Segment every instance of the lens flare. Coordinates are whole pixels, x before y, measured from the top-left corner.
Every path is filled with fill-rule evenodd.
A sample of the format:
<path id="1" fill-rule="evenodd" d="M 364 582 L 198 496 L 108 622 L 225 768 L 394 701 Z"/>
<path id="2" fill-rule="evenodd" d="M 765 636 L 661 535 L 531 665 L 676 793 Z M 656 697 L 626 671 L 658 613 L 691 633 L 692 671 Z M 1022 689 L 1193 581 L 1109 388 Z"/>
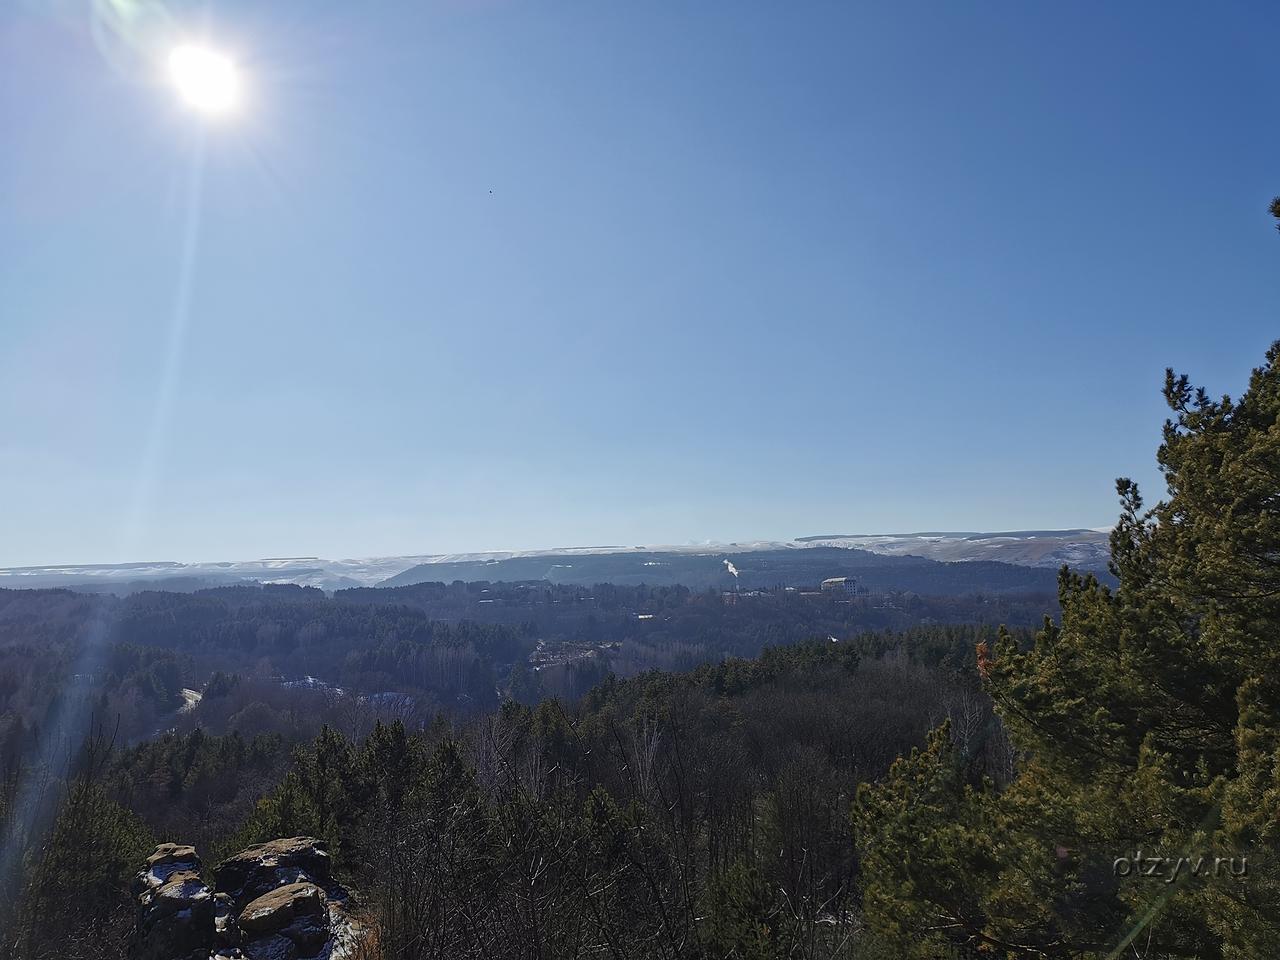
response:
<path id="1" fill-rule="evenodd" d="M 225 114 L 235 109 L 240 102 L 241 86 L 240 76 L 234 61 L 216 50 L 193 45 L 180 45 L 172 50 L 168 59 L 170 75 L 182 99 L 192 108 L 208 114 Z"/>

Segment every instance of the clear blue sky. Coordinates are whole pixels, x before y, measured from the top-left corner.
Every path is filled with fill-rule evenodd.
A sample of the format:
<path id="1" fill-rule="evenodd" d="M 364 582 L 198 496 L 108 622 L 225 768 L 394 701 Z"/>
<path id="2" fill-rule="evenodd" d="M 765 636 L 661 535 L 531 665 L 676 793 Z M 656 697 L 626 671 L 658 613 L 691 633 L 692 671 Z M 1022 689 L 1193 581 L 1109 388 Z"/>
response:
<path id="1" fill-rule="evenodd" d="M 5 3 L 0 43 L 0 564 L 307 555 L 347 556 L 586 544 L 641 544 L 905 530 L 1099 526 L 1115 519 L 1114 477 L 1131 474 L 1155 494 L 1163 369 L 1173 364 L 1216 393 L 1237 393 L 1279 329 L 1280 242 L 1265 207 L 1280 188 L 1276 3 L 829 3 L 222 2 L 210 7 L 172 5 L 164 41 L 91 29 L 87 0 Z M 154 66 L 179 35 L 204 35 L 237 55 L 247 87 L 241 114 L 211 122 L 182 109 Z M 184 310 L 180 293 L 191 196 L 200 204 Z M 204 172 L 191 171 L 203 135 Z"/>

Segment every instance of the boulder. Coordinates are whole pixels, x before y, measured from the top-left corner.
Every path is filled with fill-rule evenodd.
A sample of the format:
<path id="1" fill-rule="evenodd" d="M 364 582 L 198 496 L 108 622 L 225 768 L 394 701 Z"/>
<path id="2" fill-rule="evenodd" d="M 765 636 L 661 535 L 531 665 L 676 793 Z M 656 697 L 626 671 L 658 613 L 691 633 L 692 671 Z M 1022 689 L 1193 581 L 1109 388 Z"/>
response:
<path id="1" fill-rule="evenodd" d="M 138 913 L 129 952 L 133 960 L 178 960 L 190 957 L 207 957 L 213 942 L 214 898 L 198 871 L 198 859 L 191 848 L 184 848 L 191 853 L 185 859 L 174 856 L 173 852 L 158 848 L 134 881 L 133 888 L 138 900 Z"/>
<path id="2" fill-rule="evenodd" d="M 194 847 L 189 845 L 170 843 L 163 843 L 158 845 L 153 853 L 146 861 L 147 868 L 153 868 L 174 863 L 193 864 L 198 868 L 201 863 Z"/>
<path id="3" fill-rule="evenodd" d="M 164 843 L 157 846 L 151 856 L 148 857 L 141 872 L 136 875 L 133 884 L 135 896 L 141 897 L 146 891 L 155 889 L 163 885 L 172 874 L 182 871 L 199 873 L 201 866 L 200 860 L 193 846 L 170 843 Z"/>
<path id="4" fill-rule="evenodd" d="M 347 892 L 332 880 L 329 855 L 322 840 L 293 836 L 255 845 L 227 859 L 214 870 L 216 892 L 202 879 L 200 861 L 193 847 L 170 843 L 159 845 L 133 881 L 140 910 L 130 948 L 131 960 L 305 960 L 322 957 L 333 960 L 352 956 L 364 932 L 346 910 Z"/>
<path id="5" fill-rule="evenodd" d="M 294 943 L 300 956 L 315 957 L 332 939 L 332 930 L 328 909 L 323 914 L 299 917 L 280 933 Z"/>
<path id="6" fill-rule="evenodd" d="M 276 887 L 305 880 L 324 886 L 330 882 L 331 874 L 330 856 L 325 841 L 309 837 L 294 837 L 274 840 L 251 846 L 224 861 L 215 871 L 215 890 L 230 894 L 239 902 L 246 902 L 256 898 Z"/>
<path id="7" fill-rule="evenodd" d="M 280 932 L 290 926 L 296 920 L 304 918 L 322 918 L 327 928 L 327 900 L 322 890 L 311 882 L 296 882 L 275 889 L 250 902 L 242 911 L 239 918 L 240 928 L 248 935 L 258 935 Z"/>
<path id="8" fill-rule="evenodd" d="M 247 907 L 241 921 L 246 931 L 246 950 L 251 953 L 261 950 L 258 943 L 282 937 L 290 942 L 299 957 L 313 957 L 330 941 L 331 935 L 329 912 L 323 895 L 316 887 L 306 884 L 292 884 L 258 899 Z"/>
<path id="9" fill-rule="evenodd" d="M 214 936 L 215 944 L 220 947 L 234 947 L 241 942 L 242 937 L 237 918 L 238 911 L 235 902 L 226 893 L 215 893 L 214 898 Z"/>

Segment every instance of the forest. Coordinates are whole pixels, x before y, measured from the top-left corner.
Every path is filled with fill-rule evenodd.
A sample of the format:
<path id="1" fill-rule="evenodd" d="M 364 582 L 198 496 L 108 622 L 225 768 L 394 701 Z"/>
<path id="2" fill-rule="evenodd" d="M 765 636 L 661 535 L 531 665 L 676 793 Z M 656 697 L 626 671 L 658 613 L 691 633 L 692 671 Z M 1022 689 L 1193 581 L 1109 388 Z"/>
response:
<path id="1" fill-rule="evenodd" d="M 110 730 L 98 729 L 95 749 L 75 758 L 69 788 L 94 796 L 94 815 L 75 837 L 58 835 L 30 880 L 13 925 L 23 932 L 18 954 L 37 956 L 54 943 L 62 956 L 94 956 L 106 936 L 122 951 L 132 919 L 114 872 L 140 860 L 157 840 L 178 837 L 216 858 L 254 842 L 295 834 L 323 837 L 377 922 L 384 956 L 462 956 L 600 953 L 623 956 L 737 955 L 744 937 L 795 956 L 847 955 L 856 907 L 856 862 L 847 811 L 860 783 L 882 779 L 900 754 L 923 742 L 930 728 L 949 720 L 971 749 L 971 776 L 1008 779 L 1013 760 L 971 663 L 974 644 L 997 636 L 991 627 L 937 627 L 868 636 L 861 645 L 816 641 L 766 649 L 758 659 L 729 658 L 682 674 L 652 671 L 624 681 L 610 676 L 573 704 L 546 698 L 533 707 L 511 699 L 490 713 L 415 728 L 399 719 L 349 731 L 324 725 L 313 739 L 299 741 L 279 733 L 169 733 L 128 748 L 110 744 Z M 77 889 L 98 891 L 67 908 L 71 876 Z M 112 855 L 85 863 L 82 851 L 101 845 Z M 710 908 L 718 918 L 710 925 L 699 918 Z"/>
<path id="2" fill-rule="evenodd" d="M 1117 481 L 1122 513 L 1112 535 L 1112 582 L 1062 569 L 1056 598 L 799 590 L 697 591 L 674 587 L 453 583 L 326 595 L 297 587 L 245 587 L 118 598 L 59 591 L 11 592 L 0 597 L 4 775 L 0 801 L 0 922 L 8 955 L 23 959 L 124 956 L 135 917 L 127 881 L 159 840 L 194 843 L 211 863 L 254 842 L 297 836 L 321 837 L 357 899 L 369 958 L 535 957 L 790 958 L 1265 958 L 1280 956 L 1280 664 L 1273 637 L 1280 622 L 1280 341 L 1238 399 L 1214 399 L 1169 370 L 1163 387 L 1170 414 L 1157 455 L 1169 494 L 1150 507 L 1133 481 Z M 1204 862 L 1242 863 L 1240 871 L 1135 872 L 1132 864 Z"/>
<path id="3" fill-rule="evenodd" d="M 466 716 L 494 709 L 506 695 L 530 703 L 549 695 L 572 701 L 610 674 L 624 677 L 655 669 L 683 671 L 730 656 L 752 657 L 766 648 L 819 637 L 846 641 L 871 631 L 945 623 L 1034 626 L 1057 601 L 1050 595 L 973 594 L 924 596 L 901 590 L 847 595 L 779 588 L 741 592 L 601 584 L 590 588 L 542 583 L 452 583 L 335 592 L 284 584 L 224 587 L 186 593 L 146 591 L 121 597 L 64 590 L 0 591 L 0 749 L 5 757 L 32 746 L 63 715 L 111 717 L 125 743 L 174 727 L 315 735 L 318 717 L 334 723 L 343 692 L 410 723 L 427 723 L 440 711 Z M 183 689 L 206 694 L 193 709 L 184 709 Z"/>

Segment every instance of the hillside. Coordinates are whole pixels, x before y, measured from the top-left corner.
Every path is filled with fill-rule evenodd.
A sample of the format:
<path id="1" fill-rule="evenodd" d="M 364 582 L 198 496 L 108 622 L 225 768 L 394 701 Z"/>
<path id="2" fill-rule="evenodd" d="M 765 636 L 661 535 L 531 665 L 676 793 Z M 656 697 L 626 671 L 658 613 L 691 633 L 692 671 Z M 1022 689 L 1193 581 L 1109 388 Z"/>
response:
<path id="1" fill-rule="evenodd" d="M 567 557 L 545 555 L 420 564 L 382 582 L 381 587 L 402 586 L 420 582 L 465 580 L 514 581 L 545 580 L 554 583 L 589 585 L 596 583 L 668 585 L 678 584 L 697 590 L 711 587 L 752 589 L 779 586 L 814 587 L 829 577 L 853 576 L 870 589 L 901 589 L 929 595 L 950 595 L 974 592 L 1054 592 L 1056 581 L 1055 570 L 988 561 L 946 563 L 913 556 L 883 556 L 866 550 L 814 545 L 803 549 L 775 549 L 740 552 L 720 551 L 701 553 L 643 551 L 584 554 Z"/>
<path id="2" fill-rule="evenodd" d="M 787 541 L 758 541 L 650 546 L 597 546 L 341 559 L 286 557 L 251 560 L 50 565 L 0 568 L 0 587 L 21 589 L 70 587 L 82 592 L 130 593 L 148 589 L 187 591 L 254 582 L 296 584 L 331 591 L 356 587 L 460 579 L 546 579 L 553 582 L 588 583 L 610 580 L 619 583 L 681 583 L 692 588 L 717 584 L 716 566 L 723 558 L 754 558 L 834 548 L 898 557 L 912 557 L 951 562 L 987 561 L 1055 570 L 1065 564 L 1084 571 L 1105 572 L 1109 558 L 1108 534 L 1097 530 L 1074 529 L 980 533 L 934 533 L 806 536 Z M 829 554 L 803 558 L 795 569 L 801 580 L 809 574 L 803 564 L 810 562 L 820 567 Z M 500 563 L 498 577 L 489 568 Z M 846 565 L 858 563 L 857 558 L 849 557 Z M 418 568 L 438 568 L 433 574 Z"/>

